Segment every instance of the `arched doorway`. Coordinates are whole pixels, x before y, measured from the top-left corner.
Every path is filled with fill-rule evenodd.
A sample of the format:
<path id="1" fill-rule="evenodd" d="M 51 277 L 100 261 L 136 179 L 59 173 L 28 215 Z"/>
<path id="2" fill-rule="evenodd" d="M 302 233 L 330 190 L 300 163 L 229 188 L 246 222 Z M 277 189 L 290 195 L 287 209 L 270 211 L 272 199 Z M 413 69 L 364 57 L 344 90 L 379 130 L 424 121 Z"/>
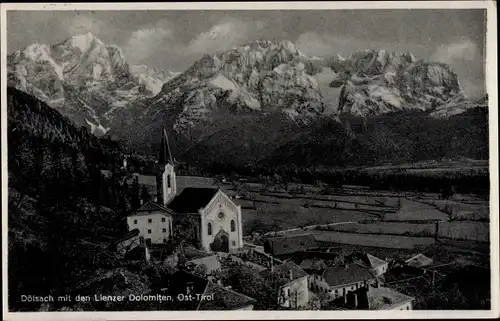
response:
<path id="1" fill-rule="evenodd" d="M 215 237 L 213 242 L 210 246 L 212 251 L 219 252 L 229 252 L 229 240 L 228 233 L 223 230 L 221 230 Z"/>

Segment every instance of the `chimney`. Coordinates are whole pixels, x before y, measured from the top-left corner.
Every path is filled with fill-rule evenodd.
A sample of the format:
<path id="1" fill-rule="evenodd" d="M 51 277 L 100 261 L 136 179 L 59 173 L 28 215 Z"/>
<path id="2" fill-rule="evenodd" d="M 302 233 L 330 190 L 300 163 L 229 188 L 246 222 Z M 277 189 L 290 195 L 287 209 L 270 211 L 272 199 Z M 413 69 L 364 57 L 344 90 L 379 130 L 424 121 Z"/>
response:
<path id="1" fill-rule="evenodd" d="M 288 272 L 289 276 L 289 279 L 292 280 L 293 280 L 293 274 L 292 270 L 289 270 L 289 274 Z"/>

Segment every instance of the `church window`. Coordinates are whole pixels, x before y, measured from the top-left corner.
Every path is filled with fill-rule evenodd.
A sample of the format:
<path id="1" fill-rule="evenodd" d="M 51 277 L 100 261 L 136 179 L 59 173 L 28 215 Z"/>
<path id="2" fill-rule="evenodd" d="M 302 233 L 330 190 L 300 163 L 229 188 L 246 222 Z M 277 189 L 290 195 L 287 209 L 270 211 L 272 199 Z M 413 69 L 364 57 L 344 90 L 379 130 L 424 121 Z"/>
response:
<path id="1" fill-rule="evenodd" d="M 218 214 L 218 218 L 221 220 L 223 220 L 225 216 L 226 215 L 222 212 L 219 212 Z"/>
<path id="2" fill-rule="evenodd" d="M 148 223 L 152 223 L 152 219 L 148 219 Z"/>
<path id="3" fill-rule="evenodd" d="M 208 235 L 212 235 L 212 227 L 211 223 L 208 223 Z"/>
<path id="4" fill-rule="evenodd" d="M 235 246 L 236 246 L 236 242 L 234 241 L 232 241 L 232 245 Z"/>
<path id="5" fill-rule="evenodd" d="M 166 231 L 166 228 L 163 228 L 162 231 L 164 233 L 166 233 L 167 229 Z"/>
<path id="6" fill-rule="evenodd" d="M 135 221 L 132 223 L 137 224 L 137 220 L 133 220 Z"/>
<path id="7" fill-rule="evenodd" d="M 167 178 L 167 185 L 170 189 L 171 185 L 171 175 L 168 175 Z"/>
<path id="8" fill-rule="evenodd" d="M 166 222 L 166 218 L 164 217 L 162 217 L 161 220 L 162 222 Z"/>
<path id="9" fill-rule="evenodd" d="M 232 219 L 230 224 L 231 232 L 234 232 L 235 230 L 235 221 L 233 220 Z"/>
<path id="10" fill-rule="evenodd" d="M 148 234 L 151 234 L 152 232 L 152 230 L 150 229 L 148 229 Z"/>

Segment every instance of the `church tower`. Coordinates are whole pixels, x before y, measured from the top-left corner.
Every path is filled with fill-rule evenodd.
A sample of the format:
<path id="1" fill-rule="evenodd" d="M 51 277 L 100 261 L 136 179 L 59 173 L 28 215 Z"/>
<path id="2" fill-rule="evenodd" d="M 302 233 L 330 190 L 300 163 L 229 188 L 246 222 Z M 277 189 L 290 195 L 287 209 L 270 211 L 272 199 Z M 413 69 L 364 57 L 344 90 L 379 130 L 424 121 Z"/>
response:
<path id="1" fill-rule="evenodd" d="M 157 191 L 158 195 L 157 199 L 159 204 L 166 206 L 175 196 L 177 192 L 176 185 L 176 177 L 174 169 L 174 164 L 169 145 L 168 139 L 165 128 L 163 128 L 162 133 L 160 148 L 159 158 L 158 163 L 159 167 L 159 171 L 157 183 Z"/>

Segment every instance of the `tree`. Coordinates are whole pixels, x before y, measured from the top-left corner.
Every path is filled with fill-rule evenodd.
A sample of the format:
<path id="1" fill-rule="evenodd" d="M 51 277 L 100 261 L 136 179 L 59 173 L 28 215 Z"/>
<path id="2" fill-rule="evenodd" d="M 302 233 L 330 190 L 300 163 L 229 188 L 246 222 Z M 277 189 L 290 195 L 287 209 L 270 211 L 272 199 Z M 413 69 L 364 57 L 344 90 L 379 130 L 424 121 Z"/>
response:
<path id="1" fill-rule="evenodd" d="M 194 270 L 194 273 L 199 275 L 202 276 L 206 276 L 208 269 L 207 271 L 207 266 L 204 264 L 200 264 L 196 266 Z"/>
<path id="2" fill-rule="evenodd" d="M 145 203 L 150 201 L 151 199 L 151 197 L 146 186 L 142 186 L 140 199 Z"/>
<path id="3" fill-rule="evenodd" d="M 131 206 L 133 210 L 134 210 L 140 207 L 140 188 L 138 180 L 138 177 L 134 177 L 131 188 Z"/>

